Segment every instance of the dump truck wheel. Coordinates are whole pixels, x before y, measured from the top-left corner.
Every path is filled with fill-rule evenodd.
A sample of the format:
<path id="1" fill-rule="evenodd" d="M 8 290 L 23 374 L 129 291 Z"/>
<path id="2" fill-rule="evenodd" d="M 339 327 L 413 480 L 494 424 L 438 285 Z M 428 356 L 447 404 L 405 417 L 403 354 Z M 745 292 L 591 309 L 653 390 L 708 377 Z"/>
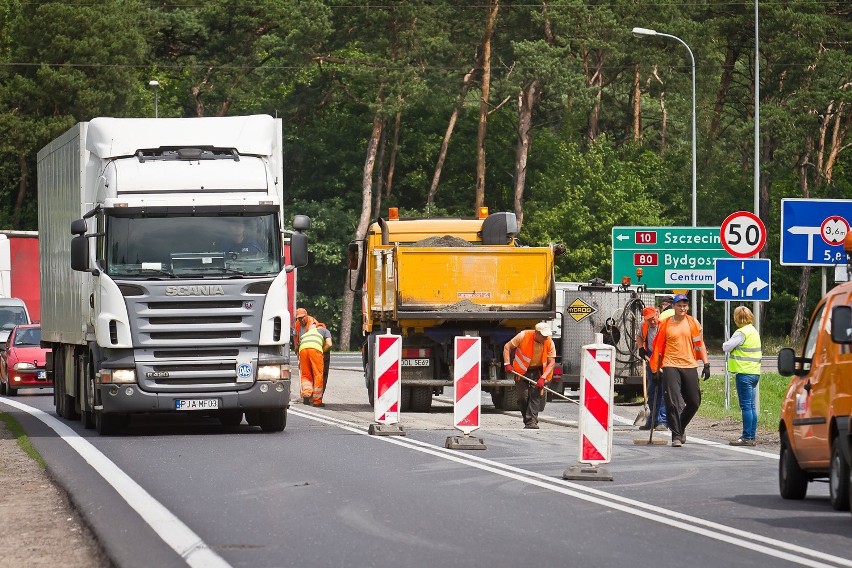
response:
<path id="1" fill-rule="evenodd" d="M 850 474 L 850 469 L 842 452 L 840 437 L 835 436 L 832 443 L 832 447 L 829 478 L 830 500 L 832 506 L 834 510 L 842 511 L 849 509 L 850 504 L 849 495 L 849 486 L 848 481 Z"/>
<path id="2" fill-rule="evenodd" d="M 518 390 L 513 386 L 502 388 L 503 392 L 501 398 L 501 409 L 508 411 L 518 411 L 520 408 L 518 397 Z"/>
<path id="3" fill-rule="evenodd" d="M 411 412 L 428 412 L 431 410 L 432 400 L 432 392 L 431 387 L 411 387 L 410 404 L 410 408 Z"/>

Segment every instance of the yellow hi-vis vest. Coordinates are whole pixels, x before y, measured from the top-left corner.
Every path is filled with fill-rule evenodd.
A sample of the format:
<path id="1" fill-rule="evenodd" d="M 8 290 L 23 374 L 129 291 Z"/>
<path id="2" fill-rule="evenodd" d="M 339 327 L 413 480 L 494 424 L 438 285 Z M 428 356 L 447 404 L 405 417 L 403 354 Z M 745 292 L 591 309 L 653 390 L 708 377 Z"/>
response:
<path id="1" fill-rule="evenodd" d="M 760 337 L 755 327 L 751 324 L 747 324 L 738 330 L 745 338 L 742 344 L 735 348 L 730 354 L 728 364 L 728 370 L 733 373 L 744 374 L 760 374 L 762 353 Z"/>
<path id="2" fill-rule="evenodd" d="M 317 329 L 315 325 L 313 325 L 301 335 L 299 343 L 299 353 L 306 349 L 313 349 L 322 352 L 323 350 L 324 339 L 322 335 Z"/>

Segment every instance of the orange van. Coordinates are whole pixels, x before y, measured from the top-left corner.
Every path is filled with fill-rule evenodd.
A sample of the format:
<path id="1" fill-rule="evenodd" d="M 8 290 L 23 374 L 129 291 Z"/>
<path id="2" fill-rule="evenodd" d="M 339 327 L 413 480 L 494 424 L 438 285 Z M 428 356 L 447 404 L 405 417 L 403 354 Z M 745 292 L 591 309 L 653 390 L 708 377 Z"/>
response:
<path id="1" fill-rule="evenodd" d="M 785 376 L 792 376 L 783 404 L 779 426 L 780 439 L 779 488 L 781 496 L 786 499 L 804 499 L 809 482 L 821 478 L 828 478 L 831 504 L 835 510 L 850 509 L 850 462 L 850 415 L 852 411 L 852 282 L 846 282 L 829 291 L 820 301 L 811 316 L 801 358 L 790 348 L 781 349 L 778 356 L 778 372 Z M 844 247 L 852 259 L 852 233 L 845 240 Z"/>

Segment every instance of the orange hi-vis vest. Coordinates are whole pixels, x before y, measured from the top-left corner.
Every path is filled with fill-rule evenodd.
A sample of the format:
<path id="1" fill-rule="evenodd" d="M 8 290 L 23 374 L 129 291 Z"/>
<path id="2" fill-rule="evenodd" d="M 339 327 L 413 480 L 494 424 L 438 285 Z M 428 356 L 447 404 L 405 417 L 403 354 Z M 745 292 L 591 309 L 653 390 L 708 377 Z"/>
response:
<path id="1" fill-rule="evenodd" d="M 535 335 L 535 330 L 526 330 L 518 348 L 516 348 L 512 366 L 517 373 L 524 375 L 531 364 L 534 349 Z M 541 356 L 541 367 L 546 369 L 548 356 L 552 342 L 551 337 L 546 337 L 542 345 Z M 552 375 L 552 367 L 546 376 L 543 375 L 546 381 L 550 379 L 550 375 Z"/>
<path id="2" fill-rule="evenodd" d="M 652 372 L 659 372 L 662 365 L 666 342 L 666 332 L 668 325 L 672 320 L 672 318 L 667 318 L 660 323 L 657 334 L 654 341 L 652 353 L 649 364 Z M 689 315 L 685 315 L 689 325 L 693 348 L 693 352 L 697 352 L 706 349 L 704 343 L 700 325 L 696 319 Z"/>

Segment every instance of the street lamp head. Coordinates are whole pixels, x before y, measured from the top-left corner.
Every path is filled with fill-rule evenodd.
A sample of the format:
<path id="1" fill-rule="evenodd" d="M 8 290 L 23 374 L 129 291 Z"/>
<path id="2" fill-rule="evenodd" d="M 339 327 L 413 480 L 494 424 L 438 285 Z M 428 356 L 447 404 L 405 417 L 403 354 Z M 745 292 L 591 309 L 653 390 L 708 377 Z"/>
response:
<path id="1" fill-rule="evenodd" d="M 658 34 L 658 32 L 652 29 L 643 28 L 639 27 L 634 27 L 632 30 L 633 35 L 637 37 L 650 36 L 654 36 Z"/>
<path id="2" fill-rule="evenodd" d="M 159 87 L 159 82 L 156 80 L 150 80 L 148 84 L 149 84 L 149 86 L 155 89 Z"/>

